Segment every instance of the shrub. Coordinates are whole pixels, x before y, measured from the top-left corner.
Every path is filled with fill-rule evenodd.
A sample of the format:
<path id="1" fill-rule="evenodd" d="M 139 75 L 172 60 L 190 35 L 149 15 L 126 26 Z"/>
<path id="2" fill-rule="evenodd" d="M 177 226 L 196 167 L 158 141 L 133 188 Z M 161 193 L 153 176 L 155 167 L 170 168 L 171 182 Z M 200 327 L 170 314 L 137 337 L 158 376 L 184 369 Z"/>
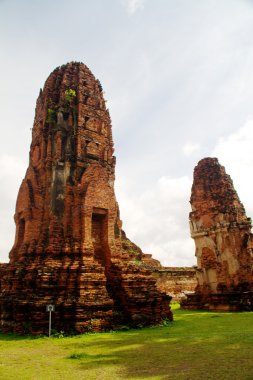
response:
<path id="1" fill-rule="evenodd" d="M 54 109 L 50 108 L 48 108 L 47 113 L 47 117 L 46 122 L 50 124 L 55 124 L 57 119 L 56 116 L 56 111 Z"/>
<path id="2" fill-rule="evenodd" d="M 65 101 L 68 105 L 72 103 L 73 100 L 76 96 L 76 91 L 70 88 L 68 89 L 66 89 L 65 94 Z"/>

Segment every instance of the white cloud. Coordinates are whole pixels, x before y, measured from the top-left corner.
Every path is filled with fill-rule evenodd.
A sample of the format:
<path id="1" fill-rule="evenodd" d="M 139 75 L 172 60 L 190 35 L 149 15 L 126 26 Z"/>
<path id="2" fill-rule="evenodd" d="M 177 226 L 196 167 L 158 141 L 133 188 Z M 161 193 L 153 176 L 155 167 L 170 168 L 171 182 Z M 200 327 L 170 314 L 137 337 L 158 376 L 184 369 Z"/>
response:
<path id="1" fill-rule="evenodd" d="M 21 161 L 21 160 L 14 156 L 6 155 L 2 155 L 0 158 L 0 179 L 1 195 L 5 198 L 5 202 L 2 206 L 7 208 L 6 202 L 16 200 L 17 195 L 19 187 L 23 178 L 25 174 L 26 167 L 25 163 Z"/>
<path id="2" fill-rule="evenodd" d="M 106 90 L 112 117 L 114 139 L 118 161 L 117 167 L 128 181 L 131 176 L 133 181 L 122 188 L 119 198 L 125 230 L 132 239 L 137 241 L 145 251 L 152 253 L 171 264 L 180 262 L 190 255 L 195 261 L 193 243 L 189 237 L 187 207 L 190 195 L 189 187 L 183 199 L 179 199 L 175 187 L 172 195 L 167 181 L 172 185 L 172 178 L 166 177 L 164 186 L 156 179 L 169 174 L 177 184 L 182 183 L 179 177 L 185 175 L 190 179 L 197 157 L 209 155 L 219 135 L 227 136 L 238 127 L 252 110 L 253 84 L 252 68 L 253 56 L 252 34 L 253 30 L 253 9 L 250 2 L 233 0 L 196 2 L 187 0 L 176 2 L 162 0 L 160 8 L 157 1 L 137 0 L 121 0 L 116 3 L 110 0 L 101 4 L 98 12 L 97 2 L 80 2 L 76 20 L 76 29 L 67 30 L 61 20 L 71 16 L 73 12 L 70 1 L 60 8 L 60 16 L 56 18 L 50 2 L 39 2 L 33 7 L 16 2 L 6 2 L 6 6 L 1 13 L 1 22 L 4 54 L 1 63 L 1 117 L 2 131 L 0 152 L 27 156 L 30 140 L 29 129 L 32 125 L 33 109 L 38 92 L 49 72 L 59 65 L 71 60 L 84 61 L 99 79 Z M 231 175 L 242 201 L 248 210 L 253 204 L 251 197 L 251 164 L 241 165 L 253 145 L 246 147 L 250 130 L 237 141 L 233 141 L 232 137 L 220 140 L 215 153 Z M 7 159 L 5 167 L 6 172 L 1 183 L 1 228 L 0 255 L 3 251 L 3 241 L 7 241 L 6 221 L 14 224 L 12 219 L 18 188 L 22 177 L 15 179 L 8 168 L 12 167 L 16 177 L 18 162 Z M 96 14 L 96 17 L 87 17 L 83 24 L 84 14 Z M 176 215 L 176 207 L 183 210 L 183 214 Z M 4 243 L 6 247 L 12 244 L 13 238 Z M 2 217 L 8 208 L 10 217 Z M 42 21 L 47 18 L 47 30 Z M 42 55 L 40 47 L 43 43 L 45 47 Z M 239 153 L 239 146 L 243 146 L 243 152 Z M 196 141 L 201 145 L 198 152 Z M 19 70 L 15 69 L 18 60 Z"/>
<path id="3" fill-rule="evenodd" d="M 184 155 L 186 156 L 190 156 L 194 153 L 198 151 L 200 148 L 199 144 L 194 143 L 190 142 L 188 142 L 183 146 L 182 150 Z"/>
<path id="4" fill-rule="evenodd" d="M 123 228 L 130 239 L 141 247 L 144 252 L 152 254 L 154 258 L 159 259 L 164 266 L 190 266 L 195 264 L 194 248 L 194 244 L 190 237 L 188 222 L 188 215 L 190 210 L 189 201 L 190 195 L 191 183 L 190 178 L 186 177 L 174 178 L 162 177 L 148 190 L 138 196 L 131 196 L 131 190 L 129 185 L 126 180 L 119 179 L 116 184 L 116 188 L 123 222 Z"/>
<path id="5" fill-rule="evenodd" d="M 138 196 L 134 190 L 134 183 L 130 183 L 128 179 L 118 176 L 116 183 L 116 189 L 123 222 L 123 227 L 129 238 L 140 246 L 144 252 L 150 253 L 165 266 L 190 266 L 196 264 L 194 253 L 195 252 L 194 243 L 190 236 L 188 221 L 188 214 L 190 210 L 189 201 L 190 197 L 192 180 L 187 176 L 175 178 L 161 177 L 155 184 L 151 184 L 148 190 L 142 191 Z M 246 209 L 249 216 L 253 216 L 253 199 L 252 195 L 253 183 L 253 118 L 235 132 L 225 137 L 220 138 L 210 156 L 218 158 L 220 163 L 225 166 L 227 172 L 231 177 L 240 198 Z M 199 145 L 188 142 L 183 148 L 185 155 L 190 155 L 200 149 Z"/>
<path id="6" fill-rule="evenodd" d="M 17 196 L 19 187 L 24 176 L 26 167 L 25 163 L 20 161 L 17 157 L 6 155 L 2 155 L 0 158 L 0 180 L 1 202 L 0 225 L 1 236 L 0 245 L 0 261 L 8 262 L 8 254 L 14 242 L 15 230 L 15 225 L 13 219 L 15 208 L 15 203 Z"/>
<path id="7" fill-rule="evenodd" d="M 223 137 L 220 138 L 212 153 L 212 155 L 218 158 L 220 163 L 225 166 L 227 174 L 230 175 L 234 183 L 235 188 L 248 213 L 252 216 L 253 214 L 253 195 L 252 197 L 253 182 L 253 119 L 252 119 L 234 133 L 225 138 Z"/>
<path id="8" fill-rule="evenodd" d="M 146 0 L 123 0 L 123 4 L 126 8 L 127 10 L 130 14 L 134 14 L 137 11 L 144 8 L 144 5 Z"/>

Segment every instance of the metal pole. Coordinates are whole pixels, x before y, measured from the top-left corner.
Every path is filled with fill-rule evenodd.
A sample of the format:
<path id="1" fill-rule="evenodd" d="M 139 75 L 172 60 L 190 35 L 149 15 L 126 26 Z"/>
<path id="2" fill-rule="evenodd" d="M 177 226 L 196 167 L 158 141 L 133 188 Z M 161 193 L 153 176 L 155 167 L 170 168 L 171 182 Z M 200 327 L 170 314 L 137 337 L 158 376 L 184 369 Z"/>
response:
<path id="1" fill-rule="evenodd" d="M 49 338 L 51 335 L 51 309 L 49 312 Z"/>

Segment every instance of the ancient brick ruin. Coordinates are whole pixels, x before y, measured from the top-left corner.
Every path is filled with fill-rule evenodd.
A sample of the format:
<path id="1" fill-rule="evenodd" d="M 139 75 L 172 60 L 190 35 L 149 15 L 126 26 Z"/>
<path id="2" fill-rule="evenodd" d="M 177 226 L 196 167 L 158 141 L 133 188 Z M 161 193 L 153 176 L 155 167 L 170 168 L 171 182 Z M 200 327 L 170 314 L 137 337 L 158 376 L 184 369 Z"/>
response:
<path id="1" fill-rule="evenodd" d="M 141 255 L 141 260 L 138 264 L 152 271 L 153 274 L 156 279 L 156 286 L 160 291 L 165 293 L 171 297 L 173 301 L 179 302 L 186 298 L 186 294 L 193 294 L 197 285 L 196 272 L 196 267 L 168 267 L 162 266 L 160 262 L 153 258 L 151 254 L 145 254 L 147 253 Z"/>
<path id="2" fill-rule="evenodd" d="M 173 301 L 179 302 L 186 298 L 187 294 L 193 294 L 197 285 L 196 272 L 196 267 L 168 267 L 162 266 L 160 262 L 153 258 L 151 254 L 141 253 L 140 260 L 135 253 L 135 259 L 139 265 L 151 271 L 156 279 L 156 286 L 161 292 L 165 293 L 171 297 Z M 139 249 L 137 246 L 135 249 Z"/>
<path id="3" fill-rule="evenodd" d="M 160 268 L 156 268 L 153 272 L 157 280 L 156 285 L 159 290 L 171 296 L 173 301 L 179 302 L 185 299 L 188 294 L 193 294 L 197 285 L 196 272 L 195 267 L 161 267 Z"/>
<path id="4" fill-rule="evenodd" d="M 204 308 L 212 310 L 228 310 L 232 311 L 241 310 L 253 310 L 253 237 L 251 233 L 251 220 L 246 216 L 244 208 L 234 188 L 230 176 L 226 174 L 224 167 L 220 165 L 216 158 L 205 158 L 199 162 L 194 171 L 194 178 L 190 203 L 192 208 L 190 215 L 190 223 L 191 235 L 195 242 L 197 262 L 197 276 L 198 284 L 195 295 L 188 296 L 188 300 L 181 303 L 184 308 Z"/>
<path id="5" fill-rule="evenodd" d="M 32 136 L 29 166 L 19 191 L 15 211 L 16 234 L 15 242 L 10 254 L 10 263 L 1 265 L 0 276 L 0 296 L 1 330 L 8 332 L 42 334 L 48 331 L 48 315 L 45 305 L 54 304 L 53 327 L 58 330 L 80 333 L 87 331 L 101 331 L 122 324 L 133 326 L 157 324 L 164 318 L 172 319 L 169 303 L 170 297 L 159 291 L 155 285 L 156 280 L 149 269 L 134 264 L 137 257 L 141 262 L 143 253 L 124 235 L 114 192 L 115 161 L 110 116 L 106 107 L 101 84 L 84 64 L 73 62 L 55 69 L 46 82 L 38 97 Z"/>

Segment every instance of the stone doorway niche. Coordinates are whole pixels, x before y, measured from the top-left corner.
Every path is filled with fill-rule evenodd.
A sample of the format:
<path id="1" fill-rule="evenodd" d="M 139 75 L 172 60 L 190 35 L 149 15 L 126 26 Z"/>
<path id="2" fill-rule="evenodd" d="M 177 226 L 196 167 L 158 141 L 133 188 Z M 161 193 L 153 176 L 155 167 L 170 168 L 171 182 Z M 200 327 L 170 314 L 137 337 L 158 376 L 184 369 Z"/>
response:
<path id="1" fill-rule="evenodd" d="M 92 219 L 92 239 L 94 250 L 94 257 L 102 266 L 106 267 L 109 262 L 109 258 L 108 237 L 108 210 L 104 209 L 97 208 L 93 208 Z"/>
<path id="2" fill-rule="evenodd" d="M 24 240 L 25 230 L 25 222 L 24 218 L 21 218 L 19 221 L 18 229 L 17 242 L 17 247 L 20 247 L 22 244 Z"/>

